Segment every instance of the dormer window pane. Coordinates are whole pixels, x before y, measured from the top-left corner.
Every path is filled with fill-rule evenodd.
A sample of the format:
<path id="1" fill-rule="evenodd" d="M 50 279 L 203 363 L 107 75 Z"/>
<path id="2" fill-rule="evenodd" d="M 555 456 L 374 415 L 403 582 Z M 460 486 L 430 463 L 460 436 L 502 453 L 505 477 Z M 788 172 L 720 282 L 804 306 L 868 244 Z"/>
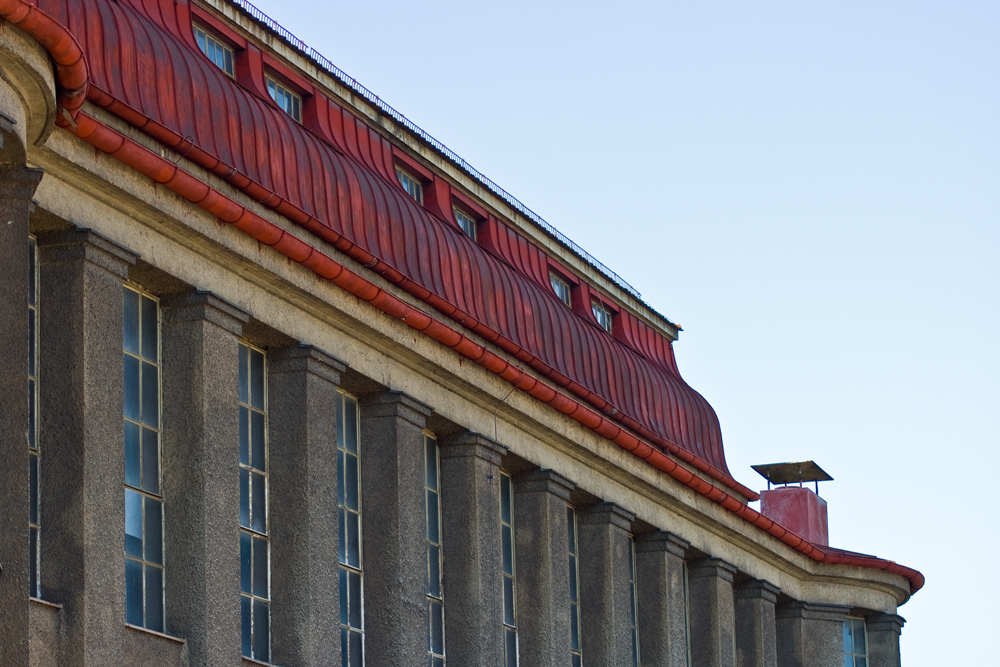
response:
<path id="1" fill-rule="evenodd" d="M 296 121 L 301 123 L 301 97 L 290 90 L 286 87 L 269 76 L 265 77 L 269 94 L 278 106 Z"/>
<path id="2" fill-rule="evenodd" d="M 476 229 L 476 222 L 474 218 L 455 206 L 453 209 L 455 217 L 459 225 L 467 236 L 474 240 L 477 238 Z"/>
<path id="3" fill-rule="evenodd" d="M 414 200 L 423 206 L 423 191 L 421 181 L 407 172 L 396 166 L 396 172 L 400 182 L 404 189 Z"/>
<path id="4" fill-rule="evenodd" d="M 199 47 L 209 60 L 210 60 L 231 77 L 235 76 L 234 69 L 234 59 L 233 50 L 211 35 L 198 25 L 193 26 L 195 36 Z"/>
<path id="5" fill-rule="evenodd" d="M 561 301 L 563 301 L 567 306 L 571 306 L 571 296 L 570 285 L 564 280 L 551 271 L 549 275 L 551 285 L 554 291 Z"/>
<path id="6" fill-rule="evenodd" d="M 592 311 L 596 320 L 609 334 L 612 330 L 612 313 L 601 304 L 596 301 L 592 301 Z"/>

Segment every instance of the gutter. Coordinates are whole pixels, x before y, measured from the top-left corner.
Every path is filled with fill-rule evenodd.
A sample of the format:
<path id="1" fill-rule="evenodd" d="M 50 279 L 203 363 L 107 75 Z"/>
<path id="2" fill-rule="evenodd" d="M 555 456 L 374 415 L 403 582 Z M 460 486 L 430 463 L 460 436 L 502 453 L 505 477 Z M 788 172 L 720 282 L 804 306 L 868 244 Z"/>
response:
<path id="1" fill-rule="evenodd" d="M 341 264 L 328 255 L 249 210 L 179 167 L 81 111 L 88 87 L 87 65 L 81 48 L 68 29 L 25 0 L 0 0 L 0 16 L 22 29 L 47 47 L 55 62 L 60 91 L 57 98 L 61 116 L 57 116 L 57 124 L 94 147 L 147 176 L 217 217 L 381 310 L 443 344 L 638 457 L 732 513 L 817 562 L 883 570 L 909 579 L 911 596 L 925 584 L 922 573 L 888 560 L 833 552 L 805 540 L 669 458 L 663 451 L 645 442 L 579 402 L 521 370 L 453 328 L 396 297 Z M 397 271 L 369 254 L 371 267 L 399 285 L 408 280 Z M 684 453 L 706 466 L 710 465 L 657 435 L 678 450 L 674 455 Z M 430 305 L 429 291 L 410 280 L 413 288 L 419 288 Z M 399 276 L 399 281 L 389 278 L 390 271 Z M 751 490 L 749 497 L 758 497 Z"/>

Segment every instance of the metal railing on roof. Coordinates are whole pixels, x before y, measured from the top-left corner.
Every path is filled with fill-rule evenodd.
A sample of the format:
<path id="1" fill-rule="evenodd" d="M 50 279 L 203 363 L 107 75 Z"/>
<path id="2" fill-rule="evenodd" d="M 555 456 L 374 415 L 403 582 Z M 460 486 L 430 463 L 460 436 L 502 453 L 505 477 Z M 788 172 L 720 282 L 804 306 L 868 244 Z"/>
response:
<path id="1" fill-rule="evenodd" d="M 253 18 L 263 24 L 295 48 L 302 52 L 355 92 L 373 104 L 380 110 L 454 163 L 530 221 L 544 230 L 624 290 L 641 300 L 640 293 L 616 273 L 598 260 L 530 209 L 519 200 L 469 164 L 445 145 L 431 136 L 385 102 L 378 96 L 348 75 L 317 51 L 303 42 L 247 0 L 230 0 Z"/>

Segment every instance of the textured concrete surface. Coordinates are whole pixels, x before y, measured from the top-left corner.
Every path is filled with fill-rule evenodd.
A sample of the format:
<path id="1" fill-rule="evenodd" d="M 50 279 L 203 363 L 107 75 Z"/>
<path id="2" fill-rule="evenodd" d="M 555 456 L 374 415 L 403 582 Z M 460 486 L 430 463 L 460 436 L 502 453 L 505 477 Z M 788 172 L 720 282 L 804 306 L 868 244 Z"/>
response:
<path id="1" fill-rule="evenodd" d="M 164 506 L 166 631 L 188 639 L 188 655 L 191 665 L 238 665 L 240 656 L 240 578 L 238 442 L 238 339 L 248 314 L 210 293 L 195 290 L 161 304 L 162 392 L 161 434 Z"/>
<path id="2" fill-rule="evenodd" d="M 851 608 L 837 605 L 813 604 L 801 602 L 792 602 L 780 605 L 776 609 L 777 659 L 778 667 L 841 667 L 843 663 L 843 622 Z"/>
<path id="3" fill-rule="evenodd" d="M 767 582 L 758 580 L 750 580 L 740 584 L 735 588 L 736 656 L 736 667 L 776 667 L 777 663 L 775 616 L 775 606 L 780 589 Z"/>
<path id="4" fill-rule="evenodd" d="M 893 614 L 876 614 L 866 618 L 866 629 L 868 645 L 869 667 L 900 667 L 901 661 L 899 646 L 899 637 L 905 621 L 903 617 Z"/>
<path id="5" fill-rule="evenodd" d="M 426 558 L 423 430 L 432 409 L 402 392 L 386 392 L 365 397 L 360 402 L 362 529 L 365 602 L 365 654 L 367 663 L 373 665 L 419 665 L 426 661 L 427 641 L 426 580 Z"/>
<path id="6" fill-rule="evenodd" d="M 128 625 L 125 636 L 125 666 L 188 667 L 187 644 L 184 640 Z"/>
<path id="7" fill-rule="evenodd" d="M 689 614 L 690 618 L 692 667 L 735 667 L 735 627 L 733 581 L 736 568 L 719 558 L 706 558 L 689 564 Z"/>
<path id="8" fill-rule="evenodd" d="M 643 665 L 647 667 L 688 667 L 687 635 L 687 614 L 685 597 L 684 560 L 689 544 L 686 540 L 666 531 L 658 531 L 639 535 L 635 538 L 640 652 Z"/>
<path id="9" fill-rule="evenodd" d="M 446 563 L 444 574 L 446 652 L 448 663 L 454 665 L 499 665 L 503 654 L 502 622 L 501 549 L 499 476 L 501 458 L 506 449 L 484 436 L 472 433 L 462 433 L 439 441 L 441 480 L 443 550 Z"/>
<path id="10" fill-rule="evenodd" d="M 0 489 L 0 515 L 15 523 L 0 532 L 0 616 L 0 642 L 12 665 L 27 665 L 29 653 L 28 633 L 29 545 L 28 523 L 29 491 L 27 436 L 29 413 L 27 375 L 29 351 L 28 314 L 27 310 L 29 278 L 28 245 L 28 219 L 33 195 L 42 173 L 4 160 L 23 158 L 23 147 L 6 120 L 0 119 L 0 255 L 0 394 Z"/>
<path id="11" fill-rule="evenodd" d="M 272 661 L 287 667 L 298 667 L 326 664 L 340 654 L 338 539 L 337 438 L 336 410 L 340 377 L 347 366 L 314 346 L 297 345 L 268 352 L 269 499 L 270 503 Z"/>
<path id="12" fill-rule="evenodd" d="M 40 260 L 40 419 L 42 540 L 41 545 L 41 577 L 43 598 L 62 604 L 63 646 L 59 664 L 69 666 L 101 666 L 122 664 L 125 632 L 124 513 L 123 471 L 124 467 L 122 312 L 123 281 L 136 255 L 91 231 L 73 229 L 39 236 Z"/>
<path id="13" fill-rule="evenodd" d="M 59 667 L 59 652 L 61 641 L 61 607 L 37 600 L 32 600 L 29 605 L 30 650 L 28 663 L 29 667 Z M 15 655 L 2 654 L 5 660 L 9 657 L 13 659 Z M 19 663 L 10 662 L 11 666 Z"/>
<path id="14" fill-rule="evenodd" d="M 583 655 L 589 665 L 625 666 L 634 664 L 631 627 L 632 609 L 629 575 L 629 533 L 634 514 L 612 503 L 601 503 L 578 509 L 581 594 L 581 620 Z"/>
<path id="15" fill-rule="evenodd" d="M 515 561 L 517 565 L 516 599 L 518 613 L 519 663 L 520 667 L 550 667 L 569 665 L 571 656 L 571 620 L 567 510 L 570 493 L 575 485 L 555 471 L 537 469 L 513 477 L 513 508 L 515 532 Z"/>

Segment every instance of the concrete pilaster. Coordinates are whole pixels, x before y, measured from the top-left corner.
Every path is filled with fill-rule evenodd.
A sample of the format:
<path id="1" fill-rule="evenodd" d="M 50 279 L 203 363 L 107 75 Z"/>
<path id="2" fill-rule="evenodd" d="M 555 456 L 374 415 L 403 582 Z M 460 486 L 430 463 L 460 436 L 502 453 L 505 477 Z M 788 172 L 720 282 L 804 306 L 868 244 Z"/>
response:
<path id="1" fill-rule="evenodd" d="M 775 606 L 780 589 L 763 580 L 751 580 L 737 586 L 735 592 L 736 652 L 736 667 L 777 667 L 775 616 Z"/>
<path id="2" fill-rule="evenodd" d="M 550 667 L 569 665 L 571 647 L 568 532 L 567 510 L 570 493 L 576 484 L 552 470 L 534 470 L 513 478 L 513 498 L 514 524 L 516 528 L 517 597 L 520 667 Z"/>
<path id="3" fill-rule="evenodd" d="M 735 667 L 735 626 L 733 580 L 736 570 L 732 565 L 715 557 L 692 562 L 689 567 L 689 603 L 692 667 Z"/>
<path id="4" fill-rule="evenodd" d="M 340 656 L 338 553 L 337 425 L 336 421 L 337 389 L 346 365 L 315 347 L 300 345 L 268 352 L 268 392 L 271 566 L 271 618 L 273 662 L 290 667 L 300 667 L 329 664 L 333 656 Z"/>
<path id="5" fill-rule="evenodd" d="M 123 281 L 137 256 L 94 232 L 77 229 L 40 236 L 40 352 L 39 356 L 40 448 L 45 458 L 41 467 L 41 515 L 43 520 L 41 550 L 43 597 L 63 605 L 61 616 L 64 643 L 59 664 L 70 666 L 123 665 L 125 636 L 124 477 Z"/>
<path id="6" fill-rule="evenodd" d="M 865 622 L 867 637 L 868 654 L 869 658 L 868 663 L 869 667 L 900 667 L 901 663 L 899 644 L 900 633 L 905 621 L 903 617 L 893 614 L 879 614 L 868 617 Z"/>
<path id="7" fill-rule="evenodd" d="M 240 577 L 238 441 L 238 340 L 249 315 L 209 292 L 193 291 L 161 304 L 162 394 L 162 448 L 165 546 L 166 626 L 169 632 L 187 639 L 190 665 L 240 665 Z"/>
<path id="8" fill-rule="evenodd" d="M 504 448 L 486 437 L 471 432 L 439 440 L 442 495 L 442 538 L 446 563 L 444 574 L 446 651 L 448 663 L 454 665 L 500 665 L 503 656 L 502 611 L 502 578 L 499 473 Z"/>
<path id="9" fill-rule="evenodd" d="M 42 174 L 40 170 L 0 165 L 0 407 L 0 501 L 0 515 L 7 518 L 7 526 L 0 534 L 0 611 L 0 645 L 5 647 L 5 660 L 15 666 L 28 665 L 29 559 L 28 511 L 29 506 L 28 437 L 29 410 L 27 377 L 29 364 L 28 297 L 29 280 L 28 243 L 28 220 L 33 194 Z M 18 141 L 15 137 L 4 133 L 0 141 Z"/>
<path id="10" fill-rule="evenodd" d="M 629 562 L 630 555 L 629 534 L 634 514 L 612 503 L 601 503 L 578 510 L 578 524 L 580 559 L 582 644 L 585 663 L 596 665 L 633 665 L 633 651 L 631 627 L 632 617 Z"/>
<path id="11" fill-rule="evenodd" d="M 776 612 L 777 655 L 779 667 L 841 667 L 843 663 L 843 622 L 851 608 L 837 605 L 815 604 L 800 602 L 793 602 L 777 606 Z"/>
<path id="12" fill-rule="evenodd" d="M 364 454 L 361 459 L 365 598 L 365 645 L 366 663 L 373 665 L 417 665 L 426 662 L 427 643 L 425 510 L 423 429 L 432 409 L 402 392 L 387 392 L 366 397 L 360 403 L 360 432 Z"/>
<path id="13" fill-rule="evenodd" d="M 638 590 L 638 613 L 640 648 L 642 664 L 648 667 L 687 667 L 688 661 L 687 644 L 687 618 L 684 575 L 684 558 L 690 543 L 671 533 L 664 531 L 658 531 L 637 536 L 635 541 Z"/>

